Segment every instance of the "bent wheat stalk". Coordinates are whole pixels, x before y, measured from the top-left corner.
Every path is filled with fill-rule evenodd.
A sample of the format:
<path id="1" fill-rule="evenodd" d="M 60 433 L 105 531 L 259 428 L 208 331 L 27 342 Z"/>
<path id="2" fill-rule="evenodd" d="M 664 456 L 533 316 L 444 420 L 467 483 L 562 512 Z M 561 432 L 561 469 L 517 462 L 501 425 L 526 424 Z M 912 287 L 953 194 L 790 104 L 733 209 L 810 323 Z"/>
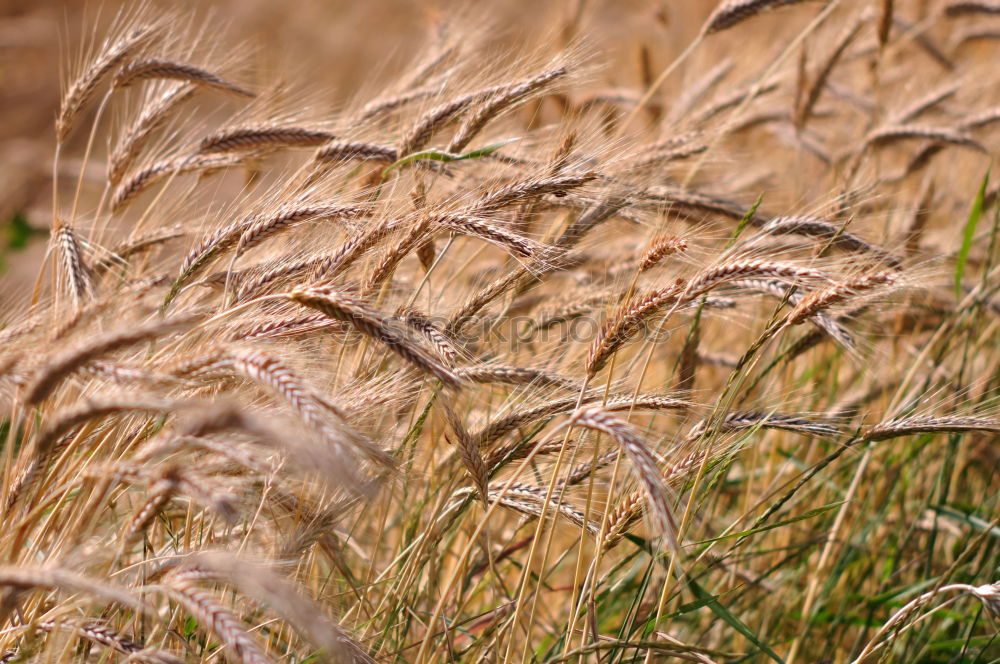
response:
<path id="1" fill-rule="evenodd" d="M 288 300 L 317 310 L 334 319 L 350 324 L 359 332 L 380 342 L 403 359 L 440 380 L 448 387 L 457 388 L 461 382 L 460 377 L 410 334 L 405 327 L 395 323 L 393 319 L 370 307 L 368 302 L 333 287 L 316 285 L 296 288 L 288 296 Z"/>
<path id="2" fill-rule="evenodd" d="M 646 495 L 650 514 L 654 523 L 656 535 L 664 537 L 672 553 L 680 559 L 683 555 L 678 537 L 678 525 L 672 510 L 668 491 L 658 467 L 656 457 L 638 436 L 634 428 L 625 422 L 614 417 L 600 407 L 592 407 L 577 411 L 570 419 L 571 424 L 605 433 L 619 445 L 629 459 Z"/>

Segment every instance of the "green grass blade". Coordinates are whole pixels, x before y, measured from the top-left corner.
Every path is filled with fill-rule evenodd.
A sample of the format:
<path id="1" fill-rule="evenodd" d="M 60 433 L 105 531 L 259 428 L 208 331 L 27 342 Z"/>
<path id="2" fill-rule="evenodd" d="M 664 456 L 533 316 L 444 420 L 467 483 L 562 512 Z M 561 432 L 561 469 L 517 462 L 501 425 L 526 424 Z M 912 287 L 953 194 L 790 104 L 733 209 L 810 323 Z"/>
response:
<path id="1" fill-rule="evenodd" d="M 815 517 L 832 510 L 843 504 L 843 501 L 838 501 L 821 507 L 810 510 L 798 516 L 778 522 L 740 532 L 731 533 L 718 537 L 700 541 L 695 543 L 699 545 L 735 538 L 743 537 L 770 530 Z"/>
<path id="2" fill-rule="evenodd" d="M 423 160 L 437 161 L 446 163 L 486 157 L 496 152 L 503 147 L 520 139 L 514 138 L 492 144 L 458 155 L 437 149 L 430 149 L 417 152 L 404 156 L 384 169 L 382 175 L 383 180 L 394 170 L 408 164 Z"/>
<path id="3" fill-rule="evenodd" d="M 687 583 L 697 598 L 706 601 L 706 606 L 717 616 L 736 630 L 750 641 L 755 646 L 779 664 L 784 664 L 783 660 L 771 649 L 765 644 L 761 642 L 751 629 L 730 612 L 718 601 L 717 597 L 709 593 L 692 578 L 688 578 Z"/>
<path id="4" fill-rule="evenodd" d="M 976 229 L 982 214 L 985 196 L 989 181 L 990 173 L 989 169 L 984 177 L 966 222 L 964 230 L 962 243 L 957 257 L 955 279 L 955 289 L 956 297 L 961 298 L 962 282 L 967 261 Z"/>
<path id="5" fill-rule="evenodd" d="M 743 217 L 742 217 L 727 244 L 725 249 L 728 249 L 734 245 L 751 220 L 756 214 L 763 200 L 763 193 L 757 196 L 757 198 L 755 202 Z"/>

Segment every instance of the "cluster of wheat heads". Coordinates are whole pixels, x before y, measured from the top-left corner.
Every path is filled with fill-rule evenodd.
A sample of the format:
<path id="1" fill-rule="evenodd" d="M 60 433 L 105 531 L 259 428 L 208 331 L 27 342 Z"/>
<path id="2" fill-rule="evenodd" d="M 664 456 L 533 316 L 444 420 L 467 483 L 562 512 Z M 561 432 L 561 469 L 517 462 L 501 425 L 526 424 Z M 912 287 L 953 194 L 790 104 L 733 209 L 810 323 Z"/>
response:
<path id="1" fill-rule="evenodd" d="M 997 340 L 995 191 L 982 182 L 995 111 L 970 105 L 959 58 L 967 49 L 954 22 L 990 3 L 961 3 L 949 8 L 837 2 L 758 13 L 796 3 L 738 1 L 707 14 L 687 53 L 712 52 L 715 33 L 753 38 L 752 22 L 796 17 L 787 42 L 736 67 L 726 58 L 703 67 L 684 56 L 655 77 L 643 52 L 641 89 L 594 90 L 595 58 L 578 47 L 498 65 L 477 49 L 474 32 L 442 33 L 415 66 L 365 99 L 331 107 L 292 85 L 256 86 L 220 45 L 179 34 L 176 20 L 128 14 L 91 45 L 68 81 L 57 120 L 50 250 L 25 311 L 5 312 L 0 361 L 4 401 L 0 549 L 0 651 L 3 661 L 347 661 L 746 661 L 872 660 L 895 653 L 988 652 L 998 609 Z M 898 99 L 909 77 L 940 78 L 940 88 Z M 945 156 L 966 153 L 973 166 L 935 171 Z M 71 154 L 80 177 L 66 179 Z"/>

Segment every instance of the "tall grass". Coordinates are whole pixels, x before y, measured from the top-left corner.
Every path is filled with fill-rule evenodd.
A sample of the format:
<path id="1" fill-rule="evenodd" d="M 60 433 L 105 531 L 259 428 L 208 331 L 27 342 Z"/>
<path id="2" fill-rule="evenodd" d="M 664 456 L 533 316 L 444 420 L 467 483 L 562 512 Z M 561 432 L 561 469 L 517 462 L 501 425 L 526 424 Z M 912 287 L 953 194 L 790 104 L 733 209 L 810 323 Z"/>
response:
<path id="1" fill-rule="evenodd" d="M 993 12 L 989 3 L 823 3 L 727 1 L 679 30 L 691 46 L 672 62 L 656 63 L 642 50 L 637 88 L 600 89 L 601 57 L 587 47 L 538 45 L 530 57 L 488 54 L 459 20 L 444 26 L 408 70 L 336 108 L 314 102 L 320 81 L 261 83 L 206 30 L 179 35 L 177 16 L 124 13 L 71 70 L 56 123 L 50 243 L 27 306 L 4 314 L 0 363 L 3 404 L 0 510 L 0 660 L 5 661 L 305 662 L 996 661 L 1000 654 L 1000 538 L 998 210 L 987 172 L 996 140 L 985 88 L 997 77 L 956 35 L 968 14 Z"/>

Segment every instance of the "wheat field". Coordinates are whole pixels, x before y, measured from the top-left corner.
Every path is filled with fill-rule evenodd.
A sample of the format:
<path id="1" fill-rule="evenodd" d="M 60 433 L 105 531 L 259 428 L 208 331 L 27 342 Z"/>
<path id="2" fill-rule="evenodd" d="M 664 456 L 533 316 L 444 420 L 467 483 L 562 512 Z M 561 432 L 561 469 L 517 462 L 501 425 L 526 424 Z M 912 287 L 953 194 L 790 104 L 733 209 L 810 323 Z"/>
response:
<path id="1" fill-rule="evenodd" d="M 0 662 L 305 663 L 320 662 L 831 662 L 1000 662 L 1000 192 L 990 171 L 1000 138 L 1000 4 L 991 0 L 746 0 L 363 3 L 304 1 L 285 10 L 265 2 L 77 4 L 12 2 L 0 21 L 6 79 L 0 213 Z"/>

